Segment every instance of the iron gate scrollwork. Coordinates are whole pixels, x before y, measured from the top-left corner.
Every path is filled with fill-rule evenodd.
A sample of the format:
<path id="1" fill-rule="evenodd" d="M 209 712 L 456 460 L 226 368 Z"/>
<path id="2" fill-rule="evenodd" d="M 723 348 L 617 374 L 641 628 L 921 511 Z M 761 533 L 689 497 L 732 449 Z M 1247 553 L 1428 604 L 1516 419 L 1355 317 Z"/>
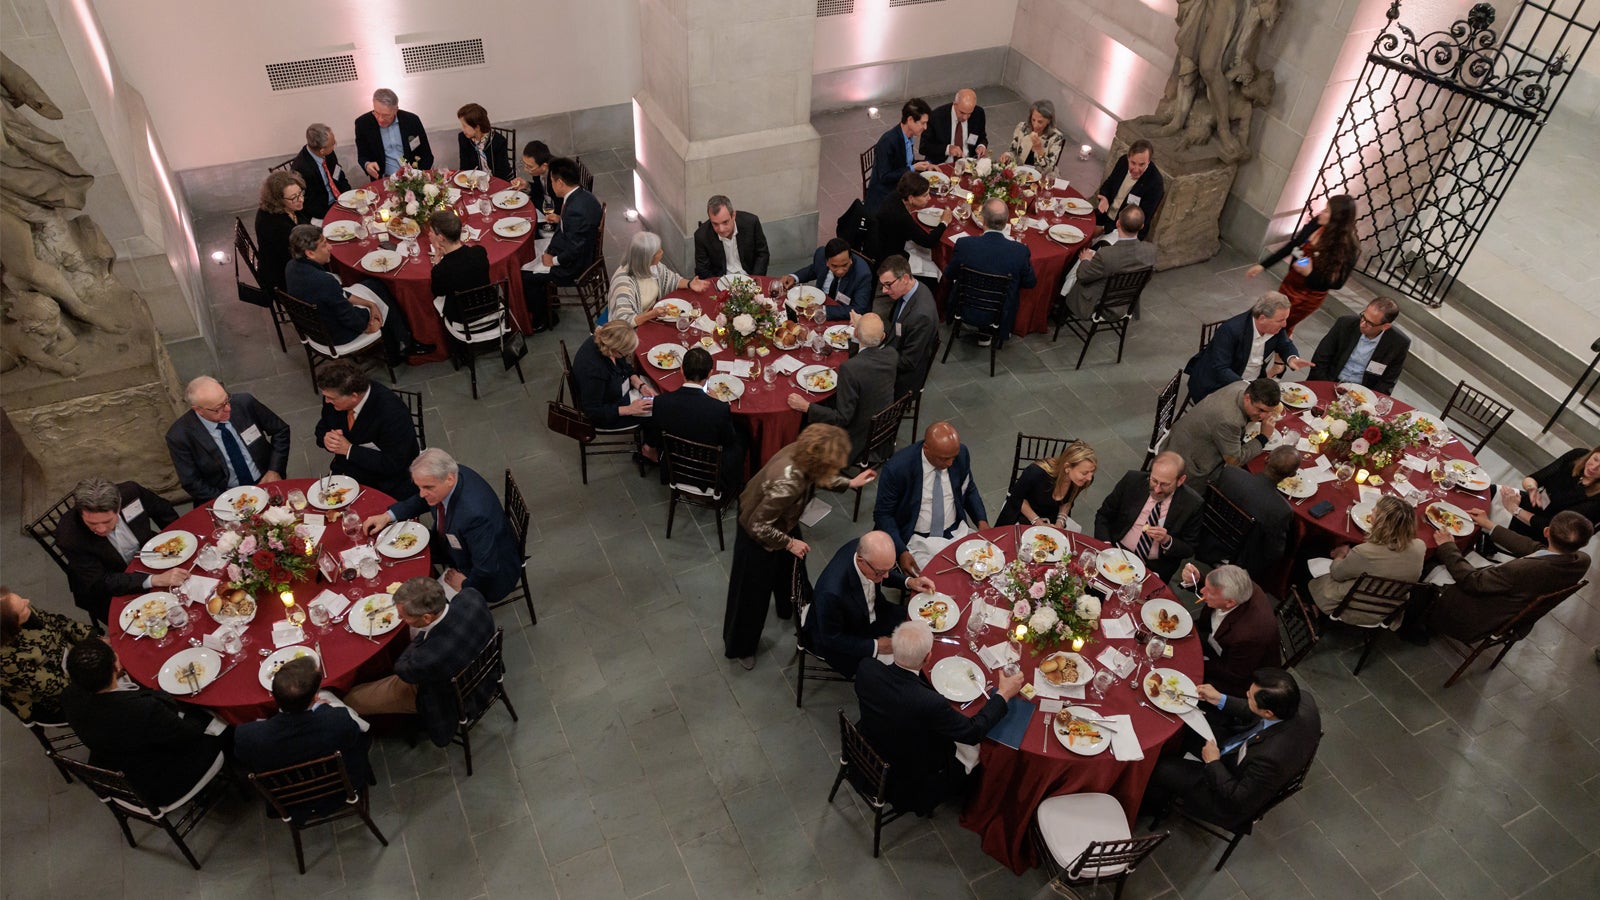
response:
<path id="1" fill-rule="evenodd" d="M 1573 69 L 1600 27 L 1596 8 L 1584 19 L 1585 0 L 1527 0 L 1519 5 L 1502 39 L 1492 28 L 1497 13 L 1489 3 L 1478 3 L 1447 29 L 1418 35 L 1399 21 L 1401 1 L 1393 0 L 1387 12 L 1387 24 L 1372 46 L 1321 167 L 1308 206 L 1334 194 L 1348 194 L 1360 200 L 1357 226 L 1362 254 L 1357 270 L 1402 294 L 1435 307 L 1440 305 L 1555 105 Z"/>

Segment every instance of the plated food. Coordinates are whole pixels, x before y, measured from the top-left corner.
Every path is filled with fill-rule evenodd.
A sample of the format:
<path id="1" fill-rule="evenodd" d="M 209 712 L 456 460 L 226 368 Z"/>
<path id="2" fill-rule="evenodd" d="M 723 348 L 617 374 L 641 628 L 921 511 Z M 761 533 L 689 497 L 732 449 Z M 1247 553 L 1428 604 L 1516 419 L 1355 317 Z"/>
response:
<path id="1" fill-rule="evenodd" d="M 158 533 L 143 545 L 138 556 L 138 561 L 153 570 L 166 570 L 181 565 L 193 556 L 198 547 L 199 541 L 193 533 L 181 530 Z"/>
<path id="2" fill-rule="evenodd" d="M 809 365 L 799 370 L 796 376 L 797 384 L 803 389 L 809 392 L 816 393 L 831 391 L 837 387 L 837 371 L 822 365 Z"/>
<path id="3" fill-rule="evenodd" d="M 378 249 L 370 252 L 363 256 L 359 263 L 362 268 L 369 272 L 380 273 L 392 271 L 402 265 L 403 259 L 399 253 L 393 250 Z"/>
<path id="4" fill-rule="evenodd" d="M 1427 438 L 1437 434 L 1449 434 L 1448 427 L 1442 421 L 1427 413 L 1417 410 L 1412 410 L 1406 417 L 1408 421 L 1416 425 L 1421 436 Z"/>
<path id="5" fill-rule="evenodd" d="M 527 219 L 520 217 L 506 217 L 494 223 L 493 228 L 494 233 L 503 237 L 519 237 L 528 233 L 532 227 L 532 223 Z"/>
<path id="6" fill-rule="evenodd" d="M 945 632 L 954 627 L 960 611 L 954 599 L 947 594 L 922 592 L 914 595 L 909 602 L 908 611 L 913 621 L 919 620 L 927 623 L 933 632 Z"/>
<path id="7" fill-rule="evenodd" d="M 349 209 L 358 209 L 362 204 L 370 203 L 376 199 L 376 194 L 372 191 L 365 189 L 354 189 L 340 194 L 338 198 L 339 205 Z"/>
<path id="8" fill-rule="evenodd" d="M 809 315 L 815 308 L 826 304 L 826 295 L 820 288 L 810 285 L 796 285 L 790 289 L 787 295 L 787 305 L 802 316 Z"/>
<path id="9" fill-rule="evenodd" d="M 1041 180 L 1041 173 L 1034 167 L 1026 165 L 1018 165 L 1014 171 L 1014 179 L 1020 184 L 1025 185 L 1037 183 Z"/>
<path id="10" fill-rule="evenodd" d="M 222 659 L 215 651 L 204 647 L 188 647 L 174 654 L 160 669 L 157 680 L 160 688 L 173 695 L 188 695 L 198 692 L 218 677 L 222 669 Z"/>
<path id="11" fill-rule="evenodd" d="M 1065 209 L 1068 214 L 1076 216 L 1083 216 L 1090 215 L 1094 210 L 1094 206 L 1085 199 L 1077 198 L 1067 198 L 1064 202 Z"/>
<path id="12" fill-rule="evenodd" d="M 270 691 L 273 678 L 283 666 L 294 659 L 311 658 L 320 665 L 320 658 L 316 652 L 310 648 L 297 645 L 292 645 L 278 649 L 263 660 L 258 671 L 258 679 L 264 689 Z"/>
<path id="13" fill-rule="evenodd" d="M 347 220 L 338 220 L 325 223 L 323 230 L 324 237 L 331 242 L 343 242 L 353 240 L 358 237 L 357 223 Z"/>
<path id="14" fill-rule="evenodd" d="M 1032 526 L 1021 533 L 1021 542 L 1026 554 L 1025 558 L 1036 561 L 1053 562 L 1059 561 L 1070 547 L 1070 541 L 1064 533 L 1052 526 Z"/>
<path id="15" fill-rule="evenodd" d="M 456 173 L 452 180 L 458 187 L 469 189 L 476 189 L 480 183 L 487 184 L 489 177 L 489 173 L 479 170 L 464 170 Z"/>
<path id="16" fill-rule="evenodd" d="M 732 289 L 734 285 L 744 283 L 755 289 L 759 292 L 759 283 L 753 277 L 743 274 L 731 274 L 720 277 L 716 284 L 717 289 L 721 291 L 727 291 Z"/>
<path id="17" fill-rule="evenodd" d="M 359 485 L 353 477 L 342 475 L 333 475 L 316 480 L 306 492 L 309 503 L 315 508 L 326 510 L 340 509 L 353 503 L 359 491 Z"/>
<path id="18" fill-rule="evenodd" d="M 1362 385 L 1354 383 L 1339 383 L 1336 387 L 1360 406 L 1369 406 L 1375 401 L 1375 394 L 1369 389 Z"/>
<path id="19" fill-rule="evenodd" d="M 148 623 L 158 619 L 165 621 L 169 608 L 180 605 L 178 598 L 169 592 L 154 592 L 135 599 L 126 604 L 119 615 L 119 625 L 122 631 L 135 639 L 146 636 Z"/>
<path id="20" fill-rule="evenodd" d="M 1277 489 L 1288 496 L 1298 499 L 1309 497 L 1317 492 L 1319 485 L 1304 475 L 1296 474 L 1283 479 L 1277 483 Z"/>
<path id="21" fill-rule="evenodd" d="M 266 490 L 254 485 L 243 485 L 224 492 L 213 501 L 213 508 L 220 518 L 228 520 L 239 520 L 266 509 L 268 505 L 269 496 Z"/>
<path id="22" fill-rule="evenodd" d="M 1078 653 L 1066 651 L 1059 651 L 1043 659 L 1038 666 L 1039 677 L 1050 684 L 1058 686 L 1075 686 L 1087 683 L 1093 675 L 1092 669 Z"/>
<path id="23" fill-rule="evenodd" d="M 946 185 L 950 183 L 950 177 L 939 171 L 934 169 L 929 169 L 921 172 L 922 176 L 932 185 L 938 186 L 942 184 Z"/>
<path id="24" fill-rule="evenodd" d="M 647 358 L 654 367 L 668 371 L 681 369 L 684 349 L 676 344 L 668 344 L 664 343 L 651 348 L 647 353 Z"/>
<path id="25" fill-rule="evenodd" d="M 998 572 L 1006 563 L 1006 556 L 999 546 L 982 538 L 968 541 L 958 546 L 954 555 L 956 563 L 975 577 L 979 577 Z"/>
<path id="26" fill-rule="evenodd" d="M 853 337 L 853 328 L 847 324 L 836 324 L 827 328 L 824 333 L 825 338 L 830 347 L 836 350 L 847 350 Z"/>
<path id="27" fill-rule="evenodd" d="M 237 588 L 223 588 L 207 601 L 207 611 L 217 623 L 227 625 L 243 625 L 253 621 L 258 609 L 256 600 L 244 590 Z"/>
<path id="28" fill-rule="evenodd" d="M 670 298 L 657 301 L 655 307 L 663 310 L 658 317 L 658 321 L 675 323 L 679 317 L 690 312 L 692 307 L 687 303 L 681 300 Z"/>
<path id="29" fill-rule="evenodd" d="M 389 233 L 395 238 L 404 240 L 420 236 L 421 228 L 419 223 L 409 218 L 402 218 L 389 222 Z"/>
<path id="30" fill-rule="evenodd" d="M 516 209 L 529 204 L 529 195 L 520 191 L 505 190 L 495 193 L 491 199 L 494 206 L 503 209 Z"/>
<path id="31" fill-rule="evenodd" d="M 1114 547 L 1100 552 L 1098 559 L 1098 569 L 1101 576 L 1117 585 L 1124 585 L 1143 580 L 1146 574 L 1143 562 L 1135 556 L 1123 549 Z"/>
<path id="32" fill-rule="evenodd" d="M 1451 459 L 1444 463 L 1445 468 L 1456 475 L 1460 486 L 1468 490 L 1476 491 L 1488 488 L 1492 482 L 1491 478 L 1483 468 L 1467 460 L 1461 459 Z"/>
<path id="33" fill-rule="evenodd" d="M 1084 239 L 1085 235 L 1081 230 L 1073 226 L 1065 224 L 1052 225 L 1047 231 L 1047 236 L 1061 244 L 1074 244 Z"/>
<path id="34" fill-rule="evenodd" d="M 704 390 L 707 395 L 715 399 L 730 403 L 742 396 L 745 390 L 745 384 L 738 378 L 726 373 L 717 373 L 707 379 L 704 386 Z"/>
<path id="35" fill-rule="evenodd" d="M 1145 695 L 1152 704 L 1165 711 L 1173 713 L 1182 713 L 1195 707 L 1195 684 L 1190 678 L 1178 670 L 1167 668 L 1156 668 L 1145 676 L 1142 684 Z"/>
<path id="36" fill-rule="evenodd" d="M 397 628 L 402 621 L 395 606 L 393 597 L 388 594 L 373 594 L 358 602 L 348 614 L 347 624 L 351 631 L 368 636 L 375 636 L 387 633 Z"/>
<path id="37" fill-rule="evenodd" d="M 1318 401 L 1315 393 L 1303 385 L 1295 383 L 1280 383 L 1281 402 L 1286 406 L 1294 408 L 1304 409 L 1312 407 Z"/>
<path id="38" fill-rule="evenodd" d="M 929 679 L 932 685 L 941 695 L 954 702 L 963 703 L 974 699 L 984 692 L 986 686 L 985 677 L 975 662 L 962 656 L 949 656 L 937 662 L 929 672 Z"/>
<path id="39" fill-rule="evenodd" d="M 414 556 L 427 546 L 429 539 L 429 532 L 422 524 L 412 521 L 402 521 L 391 526 L 381 533 L 376 545 L 377 552 L 387 558 L 400 559 Z"/>
<path id="40" fill-rule="evenodd" d="M 1189 613 L 1181 604 L 1167 598 L 1153 598 L 1141 605 L 1140 618 L 1148 629 L 1165 639 L 1179 639 L 1187 636 L 1193 631 L 1193 620 Z"/>
<path id="41" fill-rule="evenodd" d="M 1052 720 L 1052 731 L 1067 750 L 1078 755 L 1091 756 L 1104 752 L 1110 744 L 1109 734 L 1102 731 L 1097 722 L 1099 714 L 1087 707 L 1069 706 L 1060 710 Z"/>
<path id="42" fill-rule="evenodd" d="M 1376 501 L 1372 500 L 1355 504 L 1350 510 L 1350 517 L 1354 524 L 1363 531 L 1370 531 L 1372 524 L 1372 518 Z"/>
<path id="43" fill-rule="evenodd" d="M 1425 508 L 1425 515 L 1429 522 L 1455 536 L 1471 534 L 1475 527 L 1469 515 L 1464 511 L 1444 501 L 1437 501 Z"/>

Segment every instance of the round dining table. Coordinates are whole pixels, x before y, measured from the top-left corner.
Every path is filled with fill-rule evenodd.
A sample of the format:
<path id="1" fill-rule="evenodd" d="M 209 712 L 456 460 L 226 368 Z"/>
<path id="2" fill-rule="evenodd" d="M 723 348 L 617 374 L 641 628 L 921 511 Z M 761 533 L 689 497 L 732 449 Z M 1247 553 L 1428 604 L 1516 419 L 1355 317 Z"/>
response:
<path id="1" fill-rule="evenodd" d="M 432 267 L 426 243 L 421 237 L 420 253 L 392 271 L 376 273 L 361 267 L 362 257 L 379 247 L 379 237 L 373 236 L 331 243 L 331 268 L 347 286 L 373 277 L 382 282 L 403 314 L 416 341 L 433 345 L 436 349 L 429 354 L 411 357 L 413 363 L 440 361 L 447 357 L 446 335 L 440 314 L 435 306 L 431 281 Z M 538 223 L 540 214 L 524 196 L 521 207 L 506 210 L 495 205 L 487 216 L 478 212 L 479 200 L 509 189 L 509 182 L 494 177 L 487 191 L 464 188 L 451 177 L 461 194 L 456 209 L 464 224 L 482 232 L 478 240 L 465 243 L 482 245 L 488 254 L 491 283 L 507 282 L 507 305 L 520 331 L 532 334 L 533 323 L 526 307 L 520 271 L 523 265 L 535 260 L 537 227 L 515 237 L 506 237 L 492 231 L 495 222 L 514 215 Z M 360 222 L 360 212 L 335 202 L 324 217 L 324 225 L 339 221 Z M 390 197 L 384 180 L 369 184 L 364 189 L 376 193 L 370 208 L 375 210 Z"/>
<path id="2" fill-rule="evenodd" d="M 1049 332 L 1049 313 L 1066 274 L 1080 251 L 1088 246 L 1098 229 L 1092 207 L 1083 215 L 1070 215 L 1049 210 L 1039 211 L 1036 204 L 1041 198 L 1075 199 L 1089 203 L 1080 192 L 1070 186 L 1058 190 L 1054 185 L 1055 179 L 1046 175 L 1036 197 L 1028 204 L 1026 217 L 1045 222 L 1046 229 L 1021 228 L 1020 223 L 1012 225 L 1012 233 L 1028 248 L 1036 279 L 1035 287 L 1019 290 L 1017 314 L 1012 327 L 1015 336 Z M 933 254 L 934 263 L 942 270 L 948 264 L 956 242 L 967 237 L 983 233 L 982 227 L 972 216 L 965 220 L 955 219 L 948 228 Z M 1049 236 L 1048 228 L 1055 225 L 1069 225 L 1083 233 L 1081 239 L 1066 244 Z M 934 197 L 929 208 L 945 209 L 967 202 L 952 194 Z M 969 173 L 956 179 L 956 183 L 964 190 L 972 191 L 978 183 Z M 953 163 L 936 167 L 944 175 L 954 177 Z"/>
<path id="3" fill-rule="evenodd" d="M 795 392 L 811 402 L 820 402 L 832 396 L 834 391 L 815 392 L 798 387 L 791 375 L 776 376 L 770 387 L 761 378 L 744 378 L 745 393 L 732 403 L 733 415 L 748 433 L 752 472 L 799 436 L 803 415 L 786 404 L 788 395 Z M 649 350 L 661 344 L 681 345 L 676 323 L 653 319 L 638 327 L 639 344 L 635 352 L 635 370 L 648 376 L 664 392 L 681 387 L 684 380 L 681 368 L 666 370 L 656 366 L 649 360 Z M 848 351 L 830 348 L 820 360 L 803 344 L 798 348 L 786 351 L 775 348 L 761 363 L 768 367 L 787 355 L 803 366 L 818 364 L 837 370 L 849 357 Z M 666 299 L 682 300 L 700 308 L 708 318 L 715 319 L 727 297 L 726 291 L 695 293 L 685 287 L 668 294 Z M 713 356 L 713 375 L 717 371 L 716 364 L 734 361 L 736 357 L 731 347 L 719 345 L 720 349 Z M 692 328 L 687 334 L 690 347 L 708 334 Z M 754 276 L 764 292 L 776 278 Z M 842 324 L 830 321 L 827 326 Z"/>
<path id="4" fill-rule="evenodd" d="M 1162 749 L 1183 727 L 1181 719 L 1140 703 L 1143 693 L 1119 678 L 1101 700 L 1084 684 L 1084 700 L 1061 700 L 1063 706 L 1085 703 L 1101 716 L 1130 715 L 1144 758 L 1118 761 L 1110 747 L 1090 757 L 1068 751 L 1048 730 L 1048 715 L 1033 713 L 1018 749 L 987 739 L 981 745 L 977 781 L 960 816 L 961 825 L 979 834 L 983 850 L 1018 874 L 1039 862 L 1028 831 L 1038 805 L 1051 796 L 1089 792 L 1105 793 L 1116 797 L 1132 823 Z M 935 640 L 925 670 L 951 655 L 978 659 L 968 646 L 966 627 L 980 584 L 955 564 L 955 551 L 970 540 L 991 540 L 1005 555 L 1007 563 L 1016 558 L 1022 528 L 999 527 L 982 530 L 952 543 L 923 567 L 941 593 L 951 596 L 962 608 L 960 616 Z M 1204 663 L 1197 633 L 1190 634 L 1170 641 L 1171 654 L 1159 667 L 1178 670 L 1199 684 Z M 1104 667 L 1096 658 L 1110 647 L 1132 652 L 1143 674 L 1150 670 L 1136 638 L 1110 639 L 1097 632 L 1079 653 L 1094 673 Z M 1089 588 L 1114 598 L 1103 602 L 1102 621 L 1126 615 L 1142 630 L 1138 609 L 1122 606 L 1111 583 L 1096 578 Z M 1021 665 L 1026 681 L 1033 681 L 1040 660 L 1066 645 L 1041 651 L 1023 643 Z M 1142 582 L 1139 604 L 1156 597 L 1176 600 L 1163 580 L 1151 573 Z M 1110 546 L 1089 536 L 1066 531 L 1073 555 Z M 1008 635 L 1001 629 L 990 625 L 979 637 L 980 646 L 1004 645 Z M 951 702 L 967 716 L 977 715 L 977 703 L 965 709 Z M 995 674 L 984 668 L 991 686 Z"/>
<path id="5" fill-rule="evenodd" d="M 285 606 L 276 601 L 258 603 L 257 613 L 245 632 L 245 645 L 238 655 L 223 654 L 223 674 L 193 695 L 179 695 L 178 700 L 208 709 L 228 724 L 238 724 L 268 717 L 276 712 L 276 703 L 258 679 L 263 649 L 273 650 L 273 625 L 285 620 Z M 350 630 L 347 621 L 320 629 L 306 622 L 304 644 L 320 651 L 325 671 L 323 686 L 341 694 L 354 685 L 390 674 L 394 657 L 409 643 L 409 630 L 403 626 L 370 638 Z M 219 628 L 200 597 L 186 606 L 190 621 L 186 629 L 169 631 L 164 647 L 151 638 L 126 634 L 118 624 L 122 608 L 144 594 L 114 598 L 110 607 L 109 640 L 128 675 L 141 685 L 159 689 L 158 674 L 167 660 L 188 646 L 188 641 L 214 632 Z M 328 584 L 317 575 L 292 585 L 296 601 L 302 609 L 326 589 L 355 602 L 368 595 L 384 592 L 388 584 L 431 574 L 429 553 L 419 552 L 405 559 L 387 560 L 375 579 Z M 201 550 L 214 543 L 210 504 L 203 504 L 178 519 L 165 531 L 183 530 L 194 534 L 201 542 L 186 565 L 196 576 L 223 577 L 220 572 L 208 572 L 194 563 Z M 328 523 L 317 548 L 336 557 L 355 543 L 341 531 L 332 514 L 308 506 L 304 513 L 328 515 Z M 383 493 L 364 486 L 348 508 L 364 518 L 385 511 L 395 500 Z M 309 494 L 315 479 L 287 479 L 261 486 L 282 496 L 297 488 Z M 136 558 L 127 571 L 143 573 L 155 572 Z"/>

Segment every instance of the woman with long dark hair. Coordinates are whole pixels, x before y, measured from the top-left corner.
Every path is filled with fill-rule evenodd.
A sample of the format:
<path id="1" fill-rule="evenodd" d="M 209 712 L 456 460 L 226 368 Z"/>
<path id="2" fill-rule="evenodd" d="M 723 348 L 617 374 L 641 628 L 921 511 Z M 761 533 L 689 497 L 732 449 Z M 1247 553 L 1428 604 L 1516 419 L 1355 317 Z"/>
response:
<path id="1" fill-rule="evenodd" d="M 1342 287 L 1355 266 L 1360 253 L 1355 226 L 1356 205 L 1353 197 L 1341 194 L 1330 197 L 1322 210 L 1296 232 L 1294 236 L 1275 252 L 1247 271 L 1247 277 L 1252 278 L 1291 255 L 1295 258 L 1278 289 L 1292 301 L 1287 327 L 1290 334 L 1298 323 L 1320 308 L 1329 291 Z"/>

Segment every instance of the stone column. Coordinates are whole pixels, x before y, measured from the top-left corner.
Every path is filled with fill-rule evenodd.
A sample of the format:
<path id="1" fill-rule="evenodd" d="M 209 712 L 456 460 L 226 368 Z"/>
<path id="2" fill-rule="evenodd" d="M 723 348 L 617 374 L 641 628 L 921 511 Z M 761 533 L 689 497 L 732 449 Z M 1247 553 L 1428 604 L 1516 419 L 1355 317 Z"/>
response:
<path id="1" fill-rule="evenodd" d="M 685 275 L 693 269 L 692 233 L 705 216 L 706 201 L 713 195 L 727 194 L 735 207 L 760 216 L 774 261 L 809 257 L 816 245 L 820 137 L 810 123 L 814 6 L 813 0 L 639 0 L 643 86 L 634 101 L 635 191 L 644 224 L 660 235 L 670 263 Z"/>

